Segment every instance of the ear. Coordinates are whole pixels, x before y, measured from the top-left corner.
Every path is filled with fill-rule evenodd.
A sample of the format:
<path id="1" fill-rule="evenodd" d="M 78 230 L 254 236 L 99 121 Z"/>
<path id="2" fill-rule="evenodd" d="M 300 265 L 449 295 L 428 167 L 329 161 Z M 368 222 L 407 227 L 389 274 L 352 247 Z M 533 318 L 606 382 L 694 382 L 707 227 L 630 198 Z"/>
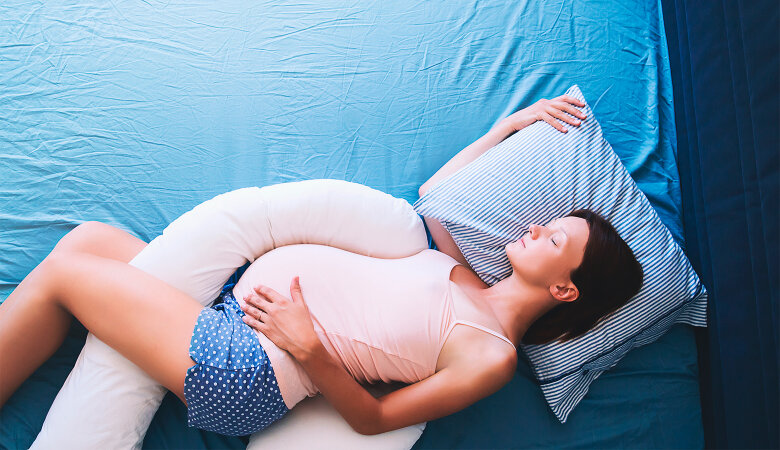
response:
<path id="1" fill-rule="evenodd" d="M 577 287 L 570 281 L 566 283 L 561 283 L 550 286 L 549 290 L 552 296 L 557 300 L 565 302 L 571 302 L 576 300 L 579 296 L 579 292 Z"/>

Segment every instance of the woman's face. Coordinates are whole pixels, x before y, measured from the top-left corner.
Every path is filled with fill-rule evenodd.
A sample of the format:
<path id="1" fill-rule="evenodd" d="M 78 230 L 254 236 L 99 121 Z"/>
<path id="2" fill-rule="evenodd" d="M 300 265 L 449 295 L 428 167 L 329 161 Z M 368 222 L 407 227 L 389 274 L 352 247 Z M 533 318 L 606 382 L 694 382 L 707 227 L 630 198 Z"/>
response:
<path id="1" fill-rule="evenodd" d="M 509 244 L 504 248 L 516 275 L 532 285 L 549 288 L 556 285 L 571 284 L 570 273 L 581 264 L 589 235 L 589 228 L 586 220 L 578 217 L 565 217 L 554 220 L 545 226 L 532 224 L 529 228 L 529 232 L 516 241 Z"/>

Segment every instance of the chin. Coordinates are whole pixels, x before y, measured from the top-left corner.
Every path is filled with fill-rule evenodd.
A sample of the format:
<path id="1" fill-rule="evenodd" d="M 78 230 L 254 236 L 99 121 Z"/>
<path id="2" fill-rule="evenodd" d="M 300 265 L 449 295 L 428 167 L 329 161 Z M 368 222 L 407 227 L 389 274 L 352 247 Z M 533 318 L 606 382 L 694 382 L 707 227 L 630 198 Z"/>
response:
<path id="1" fill-rule="evenodd" d="M 521 259 L 519 259 L 511 254 L 510 252 L 507 252 L 507 256 L 512 270 L 511 275 L 515 274 L 517 270 L 517 267 L 522 263 Z"/>
<path id="2" fill-rule="evenodd" d="M 505 246 L 505 252 L 508 258 L 514 267 L 513 260 L 517 260 L 520 255 L 518 254 L 523 250 L 522 245 L 518 240 L 514 242 L 510 243 Z"/>

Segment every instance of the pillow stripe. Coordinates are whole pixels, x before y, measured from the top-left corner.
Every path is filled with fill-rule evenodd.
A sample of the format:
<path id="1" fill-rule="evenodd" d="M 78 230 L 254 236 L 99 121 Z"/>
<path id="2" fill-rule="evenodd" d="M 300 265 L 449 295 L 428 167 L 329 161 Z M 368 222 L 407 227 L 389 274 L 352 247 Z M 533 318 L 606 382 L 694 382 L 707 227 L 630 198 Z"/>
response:
<path id="1" fill-rule="evenodd" d="M 589 385 L 600 373 L 615 365 L 630 349 L 656 340 L 674 323 L 681 322 L 696 326 L 706 326 L 707 293 L 683 252 L 602 134 L 601 128 L 587 103 L 581 110 L 588 118 L 577 127 L 562 123 L 569 131 L 563 134 L 545 122 L 536 122 L 511 136 L 435 186 L 413 205 L 418 214 L 439 220 L 449 233 L 466 259 L 481 279 L 491 286 L 512 274 L 512 267 L 505 255 L 505 246 L 527 232 L 531 223 L 544 224 L 577 208 L 589 208 L 601 214 L 612 223 L 634 252 L 645 273 L 642 290 L 632 300 L 584 335 L 568 342 L 522 346 L 551 409 L 562 423 L 586 392 Z M 566 93 L 586 103 L 579 88 L 575 85 Z"/>
<path id="2" fill-rule="evenodd" d="M 642 329 L 643 333 L 636 333 L 636 336 L 628 339 L 613 346 L 612 351 L 608 350 L 605 354 L 597 354 L 589 360 L 586 361 L 582 367 L 590 370 L 600 368 L 605 370 L 615 364 L 608 366 L 596 363 L 606 356 L 610 356 L 611 352 L 621 350 L 626 344 L 630 344 L 632 340 L 640 338 L 646 339 L 649 338 L 648 343 L 653 341 L 659 338 L 661 334 L 665 333 L 667 328 L 675 323 L 675 320 L 688 304 L 684 303 L 679 305 L 661 317 L 657 318 L 654 322 Z M 537 380 L 539 384 L 546 384 L 555 383 L 560 380 L 582 370 L 582 368 L 578 368 L 552 377 Z M 661 329 L 657 326 L 660 324 L 665 326 Z M 657 336 L 654 336 L 656 333 L 661 333 Z M 666 323 L 671 319 L 671 323 Z M 613 358 L 608 358 L 612 362 Z M 569 361 L 573 358 L 570 356 Z"/>

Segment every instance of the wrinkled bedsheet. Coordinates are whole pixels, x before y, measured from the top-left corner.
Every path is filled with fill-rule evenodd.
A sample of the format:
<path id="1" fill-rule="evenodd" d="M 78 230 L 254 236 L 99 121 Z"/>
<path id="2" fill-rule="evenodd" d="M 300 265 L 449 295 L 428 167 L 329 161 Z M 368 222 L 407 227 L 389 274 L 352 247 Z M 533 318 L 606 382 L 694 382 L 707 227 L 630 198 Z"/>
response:
<path id="1" fill-rule="evenodd" d="M 682 244 L 679 180 L 675 157 L 675 136 L 671 80 L 660 4 L 654 0 L 600 1 L 395 1 L 209 2 L 151 1 L 103 2 L 91 0 L 34 2 L 13 0 L 0 4 L 0 299 L 4 299 L 65 233 L 82 221 L 99 220 L 121 227 L 148 241 L 169 222 L 202 201 L 235 188 L 314 178 L 336 178 L 362 183 L 414 202 L 418 187 L 452 156 L 486 132 L 503 117 L 542 98 L 556 97 L 578 83 L 603 127 L 604 134 L 676 238 Z M 545 406 L 525 365 L 506 389 L 456 416 L 430 423 L 418 446 L 543 446 L 568 447 L 630 445 L 640 447 L 702 445 L 695 347 L 691 331 L 681 326 L 663 340 L 645 348 L 600 379 L 567 424 L 560 426 Z M 21 448 L 32 442 L 83 341 L 84 330 L 75 325 L 65 346 L 0 410 L 0 447 Z M 167 397 L 146 438 L 147 448 L 241 447 L 243 441 L 187 428 L 183 407 Z"/>

